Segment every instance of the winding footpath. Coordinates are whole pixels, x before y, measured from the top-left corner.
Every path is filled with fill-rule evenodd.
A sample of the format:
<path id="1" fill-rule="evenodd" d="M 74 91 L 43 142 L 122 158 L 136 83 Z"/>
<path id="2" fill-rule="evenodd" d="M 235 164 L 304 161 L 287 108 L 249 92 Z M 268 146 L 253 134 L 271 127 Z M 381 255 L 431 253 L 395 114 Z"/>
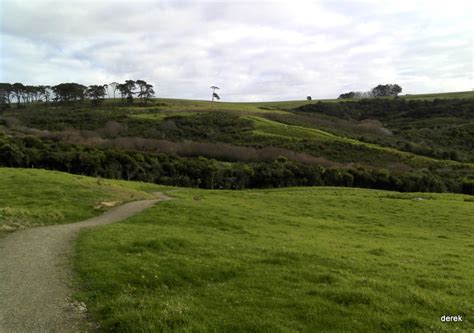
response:
<path id="1" fill-rule="evenodd" d="M 82 229 L 117 222 L 145 210 L 160 201 L 169 200 L 170 198 L 158 192 L 157 199 L 130 202 L 111 209 L 102 215 L 82 222 L 34 228 L 17 231 L 0 240 L 0 333 L 82 332 L 86 330 L 85 326 L 85 315 L 81 309 L 69 301 L 73 293 L 73 280 L 71 262 L 71 257 L 75 238 Z"/>

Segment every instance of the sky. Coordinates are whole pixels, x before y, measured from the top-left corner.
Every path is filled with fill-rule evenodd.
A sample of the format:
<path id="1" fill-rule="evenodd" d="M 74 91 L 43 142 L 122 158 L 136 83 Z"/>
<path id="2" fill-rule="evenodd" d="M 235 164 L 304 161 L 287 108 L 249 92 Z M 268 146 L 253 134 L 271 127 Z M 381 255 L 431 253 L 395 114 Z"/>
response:
<path id="1" fill-rule="evenodd" d="M 207 99 L 211 96 L 210 85 L 220 86 L 219 94 L 224 101 L 302 100 L 308 95 L 314 98 L 334 98 L 347 91 L 367 91 L 379 84 L 396 83 L 408 94 L 473 90 L 474 8 L 472 1 L 403 1 L 372 0 L 350 1 L 196 1 L 14 0 L 0 0 L 0 82 L 53 85 L 65 82 L 75 82 L 87 85 L 142 79 L 154 85 L 157 97 Z"/>

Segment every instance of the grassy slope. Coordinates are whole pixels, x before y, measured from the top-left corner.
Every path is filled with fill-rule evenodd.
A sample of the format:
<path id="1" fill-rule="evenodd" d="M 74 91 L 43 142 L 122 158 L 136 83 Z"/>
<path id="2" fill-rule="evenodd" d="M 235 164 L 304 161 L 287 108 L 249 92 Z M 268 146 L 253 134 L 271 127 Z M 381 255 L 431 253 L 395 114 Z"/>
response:
<path id="1" fill-rule="evenodd" d="M 157 98 L 152 100 L 161 104 L 159 108 L 168 111 L 210 111 L 214 110 L 229 111 L 235 111 L 256 113 L 273 112 L 283 112 L 282 110 L 292 109 L 307 104 L 316 103 L 320 101 L 325 102 L 337 102 L 353 100 L 356 99 L 317 99 L 310 101 L 303 100 L 287 101 L 248 102 L 224 102 L 226 101 L 213 102 L 202 100 L 176 99 L 168 98 Z M 428 94 L 418 94 L 402 95 L 399 97 L 408 100 L 421 99 L 425 99 L 429 100 L 437 98 L 474 98 L 474 91 L 466 91 L 464 92 L 455 92 Z M 114 100 L 107 100 L 107 104 L 113 104 Z M 156 105 L 148 108 L 149 109 L 156 108 Z"/>
<path id="2" fill-rule="evenodd" d="M 392 164 L 396 160 L 402 160 L 415 167 L 427 167 L 435 163 L 442 167 L 454 164 L 449 161 L 438 161 L 434 159 L 403 152 L 393 148 L 386 148 L 376 145 L 366 143 L 340 136 L 324 131 L 324 127 L 311 128 L 311 123 L 300 126 L 285 125 L 279 122 L 264 119 L 265 115 L 275 114 L 288 115 L 293 115 L 286 111 L 302 105 L 319 102 L 319 100 L 305 101 L 259 102 L 252 103 L 218 102 L 162 98 L 153 99 L 154 106 L 142 107 L 135 105 L 133 107 L 119 106 L 112 110 L 93 109 L 94 115 L 90 115 L 90 110 L 86 110 L 84 115 L 69 124 L 71 116 L 70 112 L 66 112 L 57 122 L 59 127 L 64 126 L 63 121 L 67 122 L 68 126 L 74 127 L 74 125 L 81 124 L 81 129 L 89 129 L 89 124 L 102 123 L 119 115 L 133 119 L 150 121 L 153 125 L 157 125 L 170 116 L 181 116 L 185 117 L 192 116 L 200 112 L 221 111 L 235 113 L 253 120 L 257 127 L 255 134 L 264 135 L 274 135 L 292 140 L 310 139 L 315 142 L 336 142 L 348 144 L 346 148 L 352 146 L 363 154 L 370 152 L 379 155 L 379 161 L 387 160 L 387 164 Z M 409 99 L 460 98 L 474 98 L 474 92 L 459 92 L 436 94 L 412 95 L 405 95 L 400 98 Z M 32 127 L 45 128 L 50 128 L 51 124 L 45 127 L 41 120 L 36 117 L 27 109 L 22 117 L 34 117 Z M 362 162 L 357 160 L 358 155 L 352 157 L 345 160 L 336 160 L 336 162 Z M 120 102 L 120 99 L 105 101 L 104 107 Z M 18 110 L 11 111 L 11 116 L 18 116 Z M 330 160 L 332 156 L 319 156 Z M 342 100 L 335 99 L 326 101 L 338 102 Z M 352 151 L 344 155 L 351 156 Z M 423 120 L 424 127 L 427 121 Z M 76 116 L 81 112 L 75 112 Z M 47 110 L 48 114 L 53 111 Z M 469 170 L 471 166 L 466 166 Z"/>
<path id="3" fill-rule="evenodd" d="M 325 102 L 337 102 L 351 100 L 349 99 L 317 99 L 310 101 L 303 100 L 285 101 L 250 102 L 227 102 L 221 101 L 213 103 L 209 101 L 180 99 L 162 98 L 155 99 L 174 108 L 193 106 L 197 107 L 222 106 L 227 109 L 236 109 L 241 110 L 247 108 L 252 111 L 256 109 L 264 111 L 266 109 L 258 109 L 259 107 L 268 108 L 292 109 L 305 104 L 312 103 L 316 103 L 320 101 Z M 400 95 L 401 98 L 409 100 L 418 99 L 429 99 L 427 100 L 438 98 L 474 98 L 474 91 L 465 91 L 463 92 L 454 92 L 425 94 L 416 94 Z"/>
<path id="4" fill-rule="evenodd" d="M 149 192 L 158 191 L 161 187 L 157 185 L 98 179 L 57 172 L 33 169 L 18 169 L 0 168 L 0 234 L 22 228 L 33 226 L 65 223 L 79 221 L 100 214 L 105 209 L 97 207 L 101 202 L 123 202 L 153 197 Z"/>
<path id="5" fill-rule="evenodd" d="M 103 329 L 123 332 L 190 331 L 246 332 L 253 331 L 356 331 L 363 332 L 458 329 L 473 330 L 474 269 L 473 263 L 474 203 L 468 196 L 443 194 L 403 194 L 373 190 L 322 188 L 292 188 L 275 190 L 257 190 L 236 192 L 192 190 L 172 191 L 177 200 L 161 203 L 149 210 L 124 222 L 85 232 L 80 237 L 77 248 L 76 267 L 82 278 L 84 291 L 78 296 L 86 302 L 93 318 L 101 324 Z M 463 315 L 464 323 L 442 324 L 439 319 L 444 314 Z"/>
<path id="6" fill-rule="evenodd" d="M 426 167 L 431 165 L 435 165 L 439 167 L 458 166 L 462 166 L 471 170 L 474 172 L 474 164 L 470 163 L 462 163 L 446 160 L 439 160 L 432 158 L 423 156 L 419 156 L 412 153 L 404 152 L 393 148 L 385 147 L 375 144 L 367 143 L 333 134 L 322 130 L 301 126 L 289 125 L 255 116 L 247 116 L 246 118 L 252 120 L 256 129 L 254 133 L 260 135 L 269 135 L 276 136 L 292 140 L 307 140 L 321 142 L 341 142 L 350 144 L 353 148 L 352 153 L 359 147 L 363 147 L 375 155 L 383 154 L 387 157 L 387 161 L 394 160 L 402 161 L 411 166 L 420 167 Z"/>
<path id="7" fill-rule="evenodd" d="M 399 160 L 413 167 L 427 167 L 435 164 L 439 167 L 456 165 L 461 167 L 460 163 L 447 160 L 440 160 L 401 151 L 393 148 L 383 147 L 379 145 L 367 143 L 341 136 L 308 126 L 298 126 L 286 125 L 279 122 L 263 118 L 264 114 L 288 113 L 284 111 L 309 103 L 315 103 L 320 100 L 305 101 L 266 102 L 252 103 L 239 103 L 217 102 L 171 99 L 157 99 L 165 104 L 164 109 L 167 111 L 156 113 L 147 113 L 130 115 L 132 117 L 157 121 L 161 121 L 167 117 L 175 115 L 192 116 L 194 111 L 210 111 L 215 110 L 236 112 L 249 115 L 243 117 L 252 120 L 256 128 L 254 134 L 267 136 L 268 135 L 294 140 L 311 140 L 317 142 L 343 142 L 352 145 L 356 150 L 360 148 L 366 154 L 366 149 L 377 155 L 384 155 L 389 165 L 392 160 Z M 474 92 L 467 92 L 415 95 L 405 95 L 401 97 L 408 100 L 415 99 L 458 98 L 474 98 Z M 473 164 L 466 163 L 462 166 L 469 169 L 474 169 Z M 336 102 L 342 100 L 323 100 Z"/>
<path id="8" fill-rule="evenodd" d="M 254 113 L 258 114 L 271 112 L 272 113 L 284 113 L 286 112 L 280 109 L 296 107 L 306 103 L 301 101 L 289 102 L 271 102 L 253 103 L 231 102 L 213 102 L 201 100 L 169 99 L 163 98 L 152 99 L 157 104 L 154 106 L 138 107 L 134 107 L 135 112 L 144 111 L 154 111 L 158 110 L 166 112 L 179 112 L 184 111 L 188 112 L 219 111 L 245 113 Z M 120 107 L 120 109 L 127 110 L 130 108 L 128 107 Z"/>
<path id="9" fill-rule="evenodd" d="M 430 100 L 438 98 L 440 99 L 447 98 L 474 98 L 474 91 L 464 91 L 460 92 L 450 92 L 442 93 L 420 94 L 409 94 L 401 96 L 401 97 L 406 99 L 408 100 L 423 99 Z"/>

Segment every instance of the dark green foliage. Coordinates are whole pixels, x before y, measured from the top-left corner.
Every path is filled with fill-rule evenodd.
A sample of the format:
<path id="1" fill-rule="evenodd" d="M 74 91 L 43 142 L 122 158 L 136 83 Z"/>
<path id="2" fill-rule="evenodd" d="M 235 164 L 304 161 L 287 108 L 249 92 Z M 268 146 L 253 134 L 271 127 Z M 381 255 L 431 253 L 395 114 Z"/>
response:
<path id="1" fill-rule="evenodd" d="M 86 89 L 88 88 L 80 84 L 74 83 L 61 83 L 61 84 L 51 87 L 55 95 L 55 99 L 57 102 L 61 102 L 65 104 L 69 104 L 69 103 L 74 101 L 83 100 L 86 95 Z"/>
<path id="2" fill-rule="evenodd" d="M 378 144 L 421 155 L 442 159 L 470 162 L 474 161 L 474 99 L 440 99 L 430 100 L 378 99 L 361 99 L 363 100 L 335 103 L 321 103 L 309 104 L 295 109 L 295 116 L 272 115 L 272 119 L 291 123 L 300 124 L 304 122 L 307 126 L 321 127 L 336 133 L 352 137 L 366 142 Z M 364 122 L 368 120 L 375 120 L 380 122 L 380 127 L 367 128 Z"/>
<path id="3" fill-rule="evenodd" d="M 376 97 L 393 96 L 397 96 L 401 91 L 402 93 L 402 88 L 397 84 L 387 84 L 383 85 L 379 84 L 378 86 L 374 87 L 371 91 L 372 95 Z"/>
<path id="4" fill-rule="evenodd" d="M 391 174 L 387 171 L 361 169 L 326 169 L 320 166 L 306 164 L 290 161 L 283 157 L 277 159 L 272 162 L 250 163 L 229 163 L 203 158 L 183 158 L 171 155 L 155 154 L 146 154 L 121 150 L 88 148 L 76 145 L 43 141 L 33 137 L 17 138 L 10 138 L 3 136 L 0 140 L 0 166 L 50 169 L 97 177 L 132 180 L 189 187 L 229 189 L 285 187 L 290 186 L 313 186 L 324 185 L 329 186 L 360 187 L 402 191 L 439 192 L 451 191 L 472 194 L 474 186 L 473 179 L 442 178 L 428 171 L 423 171 L 407 174 Z"/>
<path id="5" fill-rule="evenodd" d="M 9 83 L 0 83 L 0 111 L 8 109 L 10 106 L 10 96 L 12 93 L 12 85 Z"/>
<path id="6" fill-rule="evenodd" d="M 145 81 L 141 80 L 137 80 L 136 83 L 137 86 L 138 84 L 139 91 L 137 96 L 142 99 L 142 102 L 146 103 L 150 98 L 154 96 L 155 93 L 153 89 L 153 85 L 149 84 Z"/>
<path id="7" fill-rule="evenodd" d="M 216 112 L 200 114 L 194 117 L 184 117 L 168 118 L 167 121 L 174 122 L 176 129 L 169 130 L 170 135 L 186 139 L 204 139 L 213 142 L 221 141 L 222 142 L 231 142 L 237 139 L 243 139 L 246 131 L 252 130 L 252 126 L 250 121 L 241 118 L 235 115 Z"/>
<path id="8" fill-rule="evenodd" d="M 252 107 L 258 114 L 246 113 L 250 106 L 225 103 L 209 103 L 210 109 L 201 109 L 204 102 L 187 102 L 178 108 L 171 99 L 164 103 L 151 102 L 152 106 L 124 106 L 126 97 L 132 99 L 137 90 L 144 103 L 149 84 L 141 80 L 129 80 L 115 87 L 122 93 L 123 101 L 104 100 L 100 108 L 91 109 L 89 101 L 73 101 L 82 98 L 80 93 L 66 97 L 63 102 L 43 103 L 22 103 L 25 109 L 5 109 L 0 118 L 0 125 L 10 135 L 23 137 L 27 134 L 55 142 L 40 141 L 40 146 L 25 152 L 23 139 L 10 139 L 2 148 L 2 165 L 41 167 L 91 175 L 124 179 L 133 179 L 177 185 L 207 188 L 234 188 L 324 185 L 367 187 L 404 191 L 445 191 L 471 193 L 472 165 L 464 162 L 474 162 L 474 99 L 413 100 L 380 98 L 336 103 L 312 102 L 287 112 L 277 107 Z M 40 95 L 46 102 L 51 97 L 48 88 L 37 87 L 37 93 L 24 85 L 19 100 L 36 101 Z M 15 85 L 2 84 L 0 90 L 9 92 Z M 102 85 L 96 103 L 104 91 Z M 12 91 L 8 96 L 14 101 L 15 95 Z M 156 155 L 156 153 L 171 154 L 175 156 Z M 70 84 L 79 90 L 80 85 Z M 91 85 L 88 98 L 93 90 Z"/>
<path id="9" fill-rule="evenodd" d="M 99 110 L 84 110 L 86 109 L 73 110 L 66 108 L 53 109 L 44 108 L 33 111 L 27 109 L 23 110 L 15 111 L 15 117 L 20 120 L 22 124 L 26 126 L 43 130 L 55 131 L 59 131 L 73 128 L 81 130 L 95 130 L 104 127 L 107 121 L 126 121 L 127 118 L 122 114 L 124 113 Z"/>
<path id="10" fill-rule="evenodd" d="M 340 94 L 338 98 L 341 99 L 345 99 L 356 98 L 356 93 L 352 91 L 348 93 L 346 93 Z"/>
<path id="11" fill-rule="evenodd" d="M 360 120 L 370 118 L 380 118 L 386 120 L 392 120 L 400 117 L 402 113 L 405 117 L 413 119 L 428 118 L 435 116 L 450 117 L 459 117 L 469 119 L 474 118 L 474 99 L 448 99 L 422 100 L 388 99 L 364 99 L 356 101 L 349 101 L 338 103 L 326 103 L 320 102 L 299 107 L 295 111 L 316 112 L 347 119 L 351 119 Z"/>
<path id="12" fill-rule="evenodd" d="M 20 108 L 21 97 L 25 90 L 25 86 L 21 83 L 14 83 L 11 88 L 11 91 L 17 100 L 17 107 Z"/>
<path id="13" fill-rule="evenodd" d="M 104 98 L 106 95 L 106 85 L 92 85 L 87 88 L 86 92 L 87 96 L 91 99 L 93 105 L 96 106 L 101 102 L 102 102 Z"/>

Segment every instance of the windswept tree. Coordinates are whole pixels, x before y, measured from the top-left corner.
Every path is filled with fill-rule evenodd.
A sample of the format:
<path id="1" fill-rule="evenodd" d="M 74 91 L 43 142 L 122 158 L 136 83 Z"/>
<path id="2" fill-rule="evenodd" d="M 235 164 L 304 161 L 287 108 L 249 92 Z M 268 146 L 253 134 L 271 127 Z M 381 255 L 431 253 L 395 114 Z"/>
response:
<path id="1" fill-rule="evenodd" d="M 92 85 L 88 87 L 86 92 L 87 96 L 91 99 L 93 105 L 96 106 L 101 102 L 102 102 L 104 98 L 106 95 L 106 89 L 107 85 Z"/>
<path id="2" fill-rule="evenodd" d="M 23 93 L 24 95 L 25 90 L 25 86 L 21 83 L 14 83 L 12 86 L 12 92 L 15 97 L 17 100 L 17 107 L 20 108 L 20 104 Z"/>
<path id="3" fill-rule="evenodd" d="M 39 87 L 38 85 L 39 100 L 42 100 L 44 97 L 44 102 L 48 104 L 48 106 L 52 95 L 52 91 L 50 86 L 46 86 L 40 85 Z"/>
<path id="4" fill-rule="evenodd" d="M 143 94 L 146 88 L 147 82 L 143 80 L 136 80 L 135 82 L 138 87 L 139 90 L 137 96 L 143 100 Z"/>
<path id="5" fill-rule="evenodd" d="M 27 104 L 31 103 L 36 101 L 37 93 L 38 90 L 36 86 L 28 85 L 26 85 L 24 90 L 22 96 L 24 103 Z"/>
<path id="6" fill-rule="evenodd" d="M 9 83 L 0 83 L 0 109 L 9 108 L 10 106 L 11 101 L 10 96 L 12 93 L 12 85 Z"/>
<path id="7" fill-rule="evenodd" d="M 211 86 L 210 89 L 212 89 L 212 97 L 211 101 L 213 102 L 215 98 L 218 100 L 220 100 L 220 96 L 214 91 L 221 89 L 219 87 L 215 86 Z"/>
<path id="8" fill-rule="evenodd" d="M 138 85 L 139 91 L 137 96 L 142 99 L 142 100 L 145 104 L 150 98 L 154 96 L 155 93 L 153 89 L 153 85 L 149 84 L 142 80 L 137 80 L 136 83 Z"/>
<path id="9" fill-rule="evenodd" d="M 133 103 L 133 96 L 135 93 L 134 91 L 136 87 L 136 82 L 132 80 L 126 80 L 126 82 L 117 84 L 116 89 L 120 91 L 121 97 L 123 103 L 126 97 L 128 103 L 130 104 Z"/>
<path id="10" fill-rule="evenodd" d="M 117 89 L 120 93 L 122 104 L 124 101 L 124 99 L 126 95 L 126 88 L 124 84 L 120 84 L 120 82 L 116 87 Z"/>
<path id="11" fill-rule="evenodd" d="M 130 104 L 134 103 L 133 102 L 133 96 L 135 93 L 134 91 L 136 87 L 136 82 L 133 80 L 127 80 L 125 81 L 126 95 L 127 103 Z"/>

